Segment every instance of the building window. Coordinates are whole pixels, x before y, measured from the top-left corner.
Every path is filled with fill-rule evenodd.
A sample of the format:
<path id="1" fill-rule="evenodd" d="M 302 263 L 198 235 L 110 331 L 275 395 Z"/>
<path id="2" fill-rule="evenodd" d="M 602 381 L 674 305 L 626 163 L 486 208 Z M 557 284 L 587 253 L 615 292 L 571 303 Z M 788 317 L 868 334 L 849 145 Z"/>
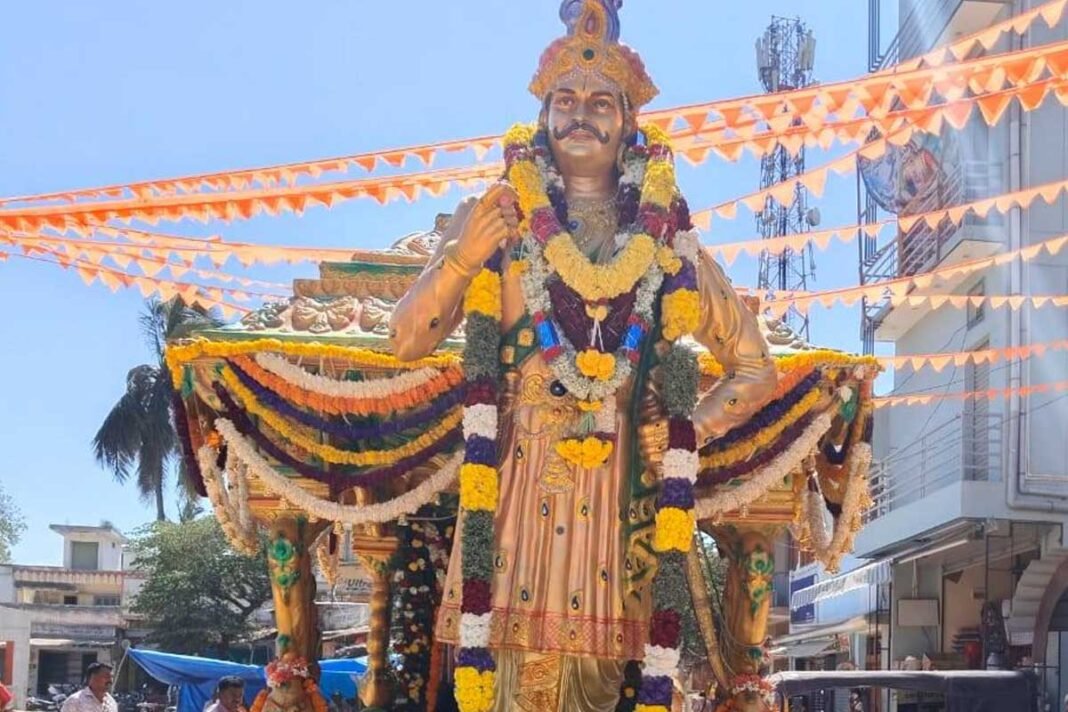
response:
<path id="1" fill-rule="evenodd" d="M 967 328 L 972 328 L 981 322 L 984 317 L 984 310 L 982 301 L 975 300 L 979 303 L 974 303 L 970 298 L 966 310 L 966 324 Z M 979 280 L 968 292 L 968 297 L 985 297 L 985 280 Z"/>
<path id="2" fill-rule="evenodd" d="M 71 568 L 75 570 L 90 571 L 98 570 L 98 563 L 99 559 L 98 552 L 99 546 L 97 542 L 76 542 L 71 542 Z"/>
<path id="3" fill-rule="evenodd" d="M 119 606 L 121 602 L 119 596 L 114 596 L 109 595 L 105 596 L 94 596 L 94 606 Z"/>
<path id="4" fill-rule="evenodd" d="M 63 605 L 78 605 L 78 597 L 75 595 L 65 595 L 63 598 Z"/>

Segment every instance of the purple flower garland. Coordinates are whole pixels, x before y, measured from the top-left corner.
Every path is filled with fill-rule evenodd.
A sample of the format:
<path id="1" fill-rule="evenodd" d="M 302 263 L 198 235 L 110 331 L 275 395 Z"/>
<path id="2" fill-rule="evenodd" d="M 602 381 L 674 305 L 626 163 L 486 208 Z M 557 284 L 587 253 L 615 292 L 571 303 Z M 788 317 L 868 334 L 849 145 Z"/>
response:
<path id="1" fill-rule="evenodd" d="M 461 432 L 459 427 L 453 429 L 440 439 L 417 453 L 397 461 L 391 466 L 356 474 L 334 471 L 325 471 L 319 467 L 310 465 L 292 456 L 271 440 L 256 427 L 248 413 L 236 403 L 222 384 L 215 382 L 214 388 L 224 407 L 224 414 L 241 434 L 251 439 L 261 450 L 284 466 L 289 467 L 302 476 L 328 485 L 334 494 L 354 486 L 372 487 L 399 476 L 425 464 L 437 455 L 453 451 L 460 444 Z"/>

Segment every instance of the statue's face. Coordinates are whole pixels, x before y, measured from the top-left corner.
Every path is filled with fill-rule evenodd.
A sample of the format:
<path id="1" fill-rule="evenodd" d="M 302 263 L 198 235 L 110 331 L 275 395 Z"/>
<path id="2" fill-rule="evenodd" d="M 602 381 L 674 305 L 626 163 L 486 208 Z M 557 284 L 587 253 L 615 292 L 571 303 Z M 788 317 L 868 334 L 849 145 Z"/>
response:
<path id="1" fill-rule="evenodd" d="M 554 89 L 547 104 L 545 119 L 548 130 L 550 146 L 555 160 L 565 178 L 574 175 L 601 176 L 615 169 L 618 153 L 624 136 L 625 110 L 618 88 L 597 76 L 585 75 L 564 79 Z"/>

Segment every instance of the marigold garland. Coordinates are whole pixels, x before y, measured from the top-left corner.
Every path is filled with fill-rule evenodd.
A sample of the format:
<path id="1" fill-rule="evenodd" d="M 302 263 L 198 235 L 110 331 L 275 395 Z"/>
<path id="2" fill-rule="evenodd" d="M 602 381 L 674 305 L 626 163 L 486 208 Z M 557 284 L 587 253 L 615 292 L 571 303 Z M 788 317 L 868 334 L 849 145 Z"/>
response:
<path id="1" fill-rule="evenodd" d="M 265 424 L 285 439 L 306 452 L 331 463 L 370 467 L 387 465 L 397 460 L 411 456 L 440 440 L 461 422 L 462 413 L 454 412 L 447 415 L 438 423 L 421 435 L 402 446 L 387 450 L 369 450 L 358 452 L 344 450 L 311 440 L 275 412 L 262 405 L 229 368 L 224 368 L 221 377 L 226 386 L 241 402 L 245 410 L 261 419 Z"/>
<path id="2" fill-rule="evenodd" d="M 165 357 L 176 388 L 181 388 L 184 364 L 203 357 L 226 358 L 263 352 L 275 352 L 293 356 L 340 359 L 351 362 L 354 367 L 413 370 L 429 367 L 442 369 L 460 366 L 460 359 L 453 355 L 436 355 L 409 362 L 402 361 L 391 355 L 367 349 L 321 343 L 291 342 L 274 339 L 259 339 L 244 341 L 227 342 L 199 339 L 189 343 L 169 345 Z"/>
<path id="3" fill-rule="evenodd" d="M 603 381 L 611 379 L 615 372 L 616 360 L 612 354 L 602 353 L 594 349 L 588 349 L 583 351 L 576 356 L 576 364 L 580 372 L 585 376 Z"/>
<path id="4" fill-rule="evenodd" d="M 493 567 L 493 522 L 498 496 L 497 452 L 499 375 L 496 360 L 500 343 L 501 289 L 501 255 L 499 251 L 489 260 L 469 286 L 464 301 L 464 310 L 469 326 L 464 348 L 464 363 L 467 385 L 463 422 L 465 449 L 460 478 L 460 558 L 463 575 L 463 594 L 461 600 L 460 644 L 454 676 L 455 688 L 454 695 L 461 712 L 490 712 L 494 697 L 495 663 L 489 649 L 488 631 L 491 614 L 490 592 Z M 487 363 L 490 353 L 494 356 L 494 364 Z"/>
<path id="5" fill-rule="evenodd" d="M 459 369 L 448 369 L 406 391 L 386 394 L 373 398 L 352 398 L 340 395 L 311 391 L 266 370 L 250 357 L 235 357 L 233 362 L 258 383 L 293 404 L 315 411 L 334 415 L 383 416 L 426 405 L 435 398 L 459 385 L 464 379 Z"/>
<path id="6" fill-rule="evenodd" d="M 561 233 L 550 239 L 543 250 L 545 259 L 565 284 L 579 294 L 589 303 L 611 299 L 630 290 L 642 276 L 647 273 L 655 258 L 657 249 L 654 239 L 645 233 L 631 236 L 623 249 L 609 264 L 601 265 L 594 264 L 576 245 L 569 233 Z"/>
<path id="7" fill-rule="evenodd" d="M 402 372 L 392 376 L 358 381 L 331 377 L 306 371 L 301 365 L 291 363 L 285 356 L 269 353 L 257 353 L 253 358 L 261 368 L 305 390 L 333 397 L 350 398 L 356 400 L 371 400 L 384 398 L 396 393 L 402 393 L 418 388 L 442 375 L 442 370 L 430 367 Z M 456 368 L 451 370 L 458 374 L 460 369 Z"/>
<path id="8" fill-rule="evenodd" d="M 699 325 L 701 313 L 699 294 L 694 290 L 682 289 L 664 296 L 662 306 L 662 325 L 664 338 L 668 340 L 675 340 L 683 335 L 692 333 Z"/>
<path id="9" fill-rule="evenodd" d="M 818 367 L 840 368 L 853 367 L 880 368 L 879 359 L 873 356 L 860 356 L 827 349 L 814 349 L 790 354 L 773 356 L 777 371 L 781 374 L 790 373 L 797 369 L 808 370 Z M 721 377 L 725 374 L 723 367 L 710 352 L 702 352 L 698 358 L 702 374 L 711 377 Z"/>
<path id="10" fill-rule="evenodd" d="M 701 457 L 701 469 L 713 469 L 723 467 L 745 458 L 776 441 L 782 432 L 808 413 L 820 400 L 823 396 L 822 388 L 818 386 L 813 388 L 780 419 L 759 431 L 754 435 L 724 450 Z"/>
<path id="11" fill-rule="evenodd" d="M 561 440 L 555 444 L 555 450 L 567 461 L 585 469 L 592 469 L 603 466 L 607 462 L 613 451 L 615 445 L 611 441 L 594 436 L 590 436 L 583 439 L 570 438 Z"/>

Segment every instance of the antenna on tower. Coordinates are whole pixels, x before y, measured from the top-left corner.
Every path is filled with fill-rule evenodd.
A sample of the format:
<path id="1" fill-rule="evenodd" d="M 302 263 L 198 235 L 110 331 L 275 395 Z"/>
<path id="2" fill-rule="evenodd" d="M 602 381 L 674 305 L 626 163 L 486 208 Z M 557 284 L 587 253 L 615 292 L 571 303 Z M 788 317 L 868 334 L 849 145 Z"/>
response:
<path id="1" fill-rule="evenodd" d="M 756 43 L 756 59 L 760 81 L 768 94 L 811 86 L 817 40 L 800 19 L 773 16 L 770 24 Z M 779 256 L 766 251 L 761 254 L 757 287 L 763 292 L 774 290 L 784 292 L 807 291 L 809 280 L 815 278 L 814 248 L 810 245 L 800 250 L 785 249 Z M 766 197 L 764 207 L 755 217 L 762 239 L 806 232 L 820 223 L 819 209 L 807 207 L 807 190 L 796 182 L 794 202 L 787 207 L 770 196 Z M 796 179 L 805 171 L 805 153 L 803 145 L 794 156 L 780 143 L 761 159 L 761 189 Z M 809 339 L 808 316 L 792 308 L 785 315 L 786 322 L 805 340 Z"/>

